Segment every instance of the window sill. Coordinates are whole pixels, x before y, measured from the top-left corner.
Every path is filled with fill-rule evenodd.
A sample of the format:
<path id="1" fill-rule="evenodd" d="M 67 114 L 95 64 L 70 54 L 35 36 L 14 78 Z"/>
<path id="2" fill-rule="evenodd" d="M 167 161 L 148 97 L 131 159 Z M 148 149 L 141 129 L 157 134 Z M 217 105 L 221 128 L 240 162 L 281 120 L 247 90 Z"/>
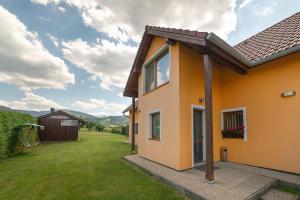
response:
<path id="1" fill-rule="evenodd" d="M 147 140 L 156 141 L 160 141 L 160 139 L 156 138 L 150 138 Z"/>
<path id="2" fill-rule="evenodd" d="M 143 96 L 144 96 L 162 87 L 168 84 L 169 83 L 171 82 L 169 81 L 166 82 L 155 88 L 149 91 L 144 93 Z"/>
<path id="3" fill-rule="evenodd" d="M 222 136 L 223 139 L 244 139 L 244 136 Z"/>

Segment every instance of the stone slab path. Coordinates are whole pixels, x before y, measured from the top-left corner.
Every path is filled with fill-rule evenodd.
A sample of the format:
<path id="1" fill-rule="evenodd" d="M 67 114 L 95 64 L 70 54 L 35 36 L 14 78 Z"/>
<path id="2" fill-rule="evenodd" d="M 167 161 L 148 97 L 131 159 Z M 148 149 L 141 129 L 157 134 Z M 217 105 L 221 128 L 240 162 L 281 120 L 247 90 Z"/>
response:
<path id="1" fill-rule="evenodd" d="M 271 189 L 271 190 L 264 194 L 261 198 L 263 200 L 298 200 L 298 197 L 296 195 L 288 193 L 274 189 Z"/>
<path id="2" fill-rule="evenodd" d="M 221 169 L 215 170 L 215 183 L 208 183 L 205 179 L 205 172 L 195 169 L 183 171 L 178 171 L 140 157 L 137 155 L 130 155 L 123 157 L 128 161 L 147 171 L 156 177 L 172 186 L 178 191 L 193 199 L 223 200 L 235 200 L 256 199 L 258 198 L 272 187 L 276 180 L 274 178 L 243 170 L 234 168 L 217 163 L 215 164 Z"/>

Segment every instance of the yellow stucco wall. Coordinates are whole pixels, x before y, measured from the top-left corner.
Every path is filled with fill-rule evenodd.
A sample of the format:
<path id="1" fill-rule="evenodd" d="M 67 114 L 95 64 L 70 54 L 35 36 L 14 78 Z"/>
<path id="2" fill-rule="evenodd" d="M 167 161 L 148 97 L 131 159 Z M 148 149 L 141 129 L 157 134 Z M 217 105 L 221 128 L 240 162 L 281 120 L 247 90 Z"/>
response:
<path id="1" fill-rule="evenodd" d="M 241 140 L 225 139 L 223 141 L 228 148 L 229 158 L 231 161 L 291 172 L 300 173 L 300 128 L 299 124 L 300 120 L 300 59 L 299 61 L 300 53 L 296 53 L 267 63 L 252 70 L 246 76 L 240 76 L 224 67 L 221 71 L 222 75 L 221 84 L 221 97 L 222 107 L 225 108 L 245 106 L 247 109 L 247 120 L 248 138 L 246 142 Z M 297 96 L 282 98 L 281 93 L 288 90 L 296 90 Z"/>
<path id="2" fill-rule="evenodd" d="M 198 100 L 205 97 L 204 84 L 204 75 L 203 56 L 187 47 L 180 45 L 179 57 L 180 75 L 179 73 L 180 81 L 180 142 L 180 170 L 187 169 L 192 167 L 192 127 L 192 106 L 200 106 L 205 107 L 204 102 L 202 103 Z M 213 113 L 217 113 L 220 109 L 220 78 L 219 80 L 220 69 L 217 67 L 213 67 Z M 221 146 L 220 135 L 220 126 L 213 126 L 214 148 L 214 160 L 219 160 L 220 158 L 219 150 Z M 219 115 L 213 115 L 213 124 L 220 124 L 220 119 Z"/>
<path id="3" fill-rule="evenodd" d="M 281 92 L 288 90 L 294 90 L 300 93 L 300 71 L 299 62 L 300 52 L 265 64 L 249 71 L 248 75 L 241 75 L 227 68 L 213 63 L 213 108 L 214 160 L 220 160 L 219 150 L 221 146 L 226 146 L 228 150 L 229 161 L 286 171 L 300 173 L 300 125 L 300 101 L 299 94 L 293 97 L 281 98 Z M 192 167 L 192 105 L 205 106 L 198 100 L 204 96 L 203 56 L 177 42 L 175 46 L 171 46 L 171 79 L 169 83 L 145 95 L 142 94 L 142 77 L 139 75 L 139 106 L 140 110 L 139 117 L 139 155 L 146 158 L 179 170 L 187 169 Z M 221 135 L 221 110 L 237 107 L 247 107 L 247 142 L 240 139 L 223 139 Z M 162 117 L 161 127 L 162 141 L 147 140 L 148 126 L 148 112 L 160 109 Z M 146 60 L 165 44 L 164 38 L 154 38 Z"/>
<path id="4" fill-rule="evenodd" d="M 170 48 L 171 58 L 170 80 L 167 84 L 152 91 L 147 94 L 143 95 L 142 88 L 142 74 L 139 75 L 139 106 L 140 110 L 139 115 L 140 130 L 139 139 L 139 149 L 138 154 L 143 157 L 173 168 L 177 169 L 179 165 L 179 93 L 179 49 L 178 44 Z M 155 111 L 160 110 L 161 118 L 161 141 L 148 140 L 148 120 L 149 112 Z M 161 48 L 165 44 L 165 40 L 162 38 L 154 38 L 154 39 L 147 55 L 146 61 Z"/>

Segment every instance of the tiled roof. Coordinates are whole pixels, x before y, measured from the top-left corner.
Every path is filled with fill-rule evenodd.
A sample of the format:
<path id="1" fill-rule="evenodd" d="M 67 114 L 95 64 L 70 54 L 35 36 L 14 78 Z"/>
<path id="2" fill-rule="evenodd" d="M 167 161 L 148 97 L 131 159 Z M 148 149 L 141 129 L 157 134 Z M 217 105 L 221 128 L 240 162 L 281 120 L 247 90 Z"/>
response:
<path id="1" fill-rule="evenodd" d="M 152 31 L 156 31 L 164 33 L 169 33 L 180 34 L 182 36 L 187 36 L 197 38 L 201 38 L 205 37 L 207 33 L 205 32 L 201 32 L 194 30 L 179 29 L 173 28 L 168 28 L 153 26 L 146 26 L 145 29 L 146 32 Z"/>
<path id="2" fill-rule="evenodd" d="M 269 57 L 277 52 L 280 57 L 300 50 L 297 48 L 300 47 L 300 12 L 299 12 L 291 16 L 242 42 L 232 47 L 212 33 L 170 28 L 151 26 L 146 26 L 145 31 L 132 67 L 124 92 L 124 96 L 136 97 L 138 92 L 138 80 L 137 76 L 146 57 L 148 49 L 151 44 L 153 37 L 157 36 L 167 38 L 167 43 L 175 41 L 181 42 L 195 50 L 201 53 L 212 52 L 214 55 L 213 59 L 217 60 L 217 62 L 224 62 L 226 66 L 236 71 L 241 74 L 245 74 L 249 68 L 276 58 Z M 290 49 L 290 52 L 284 51 Z"/>
<path id="3" fill-rule="evenodd" d="M 295 46 L 300 45 L 300 12 L 295 14 L 272 26 L 242 42 L 233 47 L 241 54 L 247 58 L 252 61 L 256 61 L 261 59 L 267 57 L 284 50 L 291 48 Z"/>

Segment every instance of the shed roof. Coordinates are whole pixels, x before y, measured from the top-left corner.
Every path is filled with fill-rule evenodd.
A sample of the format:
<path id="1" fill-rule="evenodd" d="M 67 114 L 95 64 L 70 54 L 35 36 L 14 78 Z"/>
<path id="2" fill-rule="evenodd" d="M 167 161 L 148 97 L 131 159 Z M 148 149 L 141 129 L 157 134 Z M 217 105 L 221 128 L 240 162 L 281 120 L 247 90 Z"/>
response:
<path id="1" fill-rule="evenodd" d="M 39 118 L 37 119 L 45 118 L 58 114 L 64 115 L 69 117 L 75 120 L 79 120 L 81 122 L 85 123 L 85 121 L 80 118 L 77 117 L 69 113 L 62 110 L 58 110 L 58 111 L 47 113 L 49 114 L 42 115 L 36 118 Z"/>
<path id="2" fill-rule="evenodd" d="M 300 11 L 286 19 L 263 31 L 240 43 L 233 47 L 217 36 L 212 33 L 203 32 L 179 29 L 150 26 L 145 26 L 145 31 L 133 64 L 123 95 L 126 96 L 136 97 L 138 89 L 137 79 L 154 36 L 164 37 L 167 40 L 174 40 L 182 43 L 201 53 L 209 53 L 216 62 L 225 66 L 229 67 L 242 74 L 246 74 L 248 70 L 253 67 L 300 50 Z"/>

